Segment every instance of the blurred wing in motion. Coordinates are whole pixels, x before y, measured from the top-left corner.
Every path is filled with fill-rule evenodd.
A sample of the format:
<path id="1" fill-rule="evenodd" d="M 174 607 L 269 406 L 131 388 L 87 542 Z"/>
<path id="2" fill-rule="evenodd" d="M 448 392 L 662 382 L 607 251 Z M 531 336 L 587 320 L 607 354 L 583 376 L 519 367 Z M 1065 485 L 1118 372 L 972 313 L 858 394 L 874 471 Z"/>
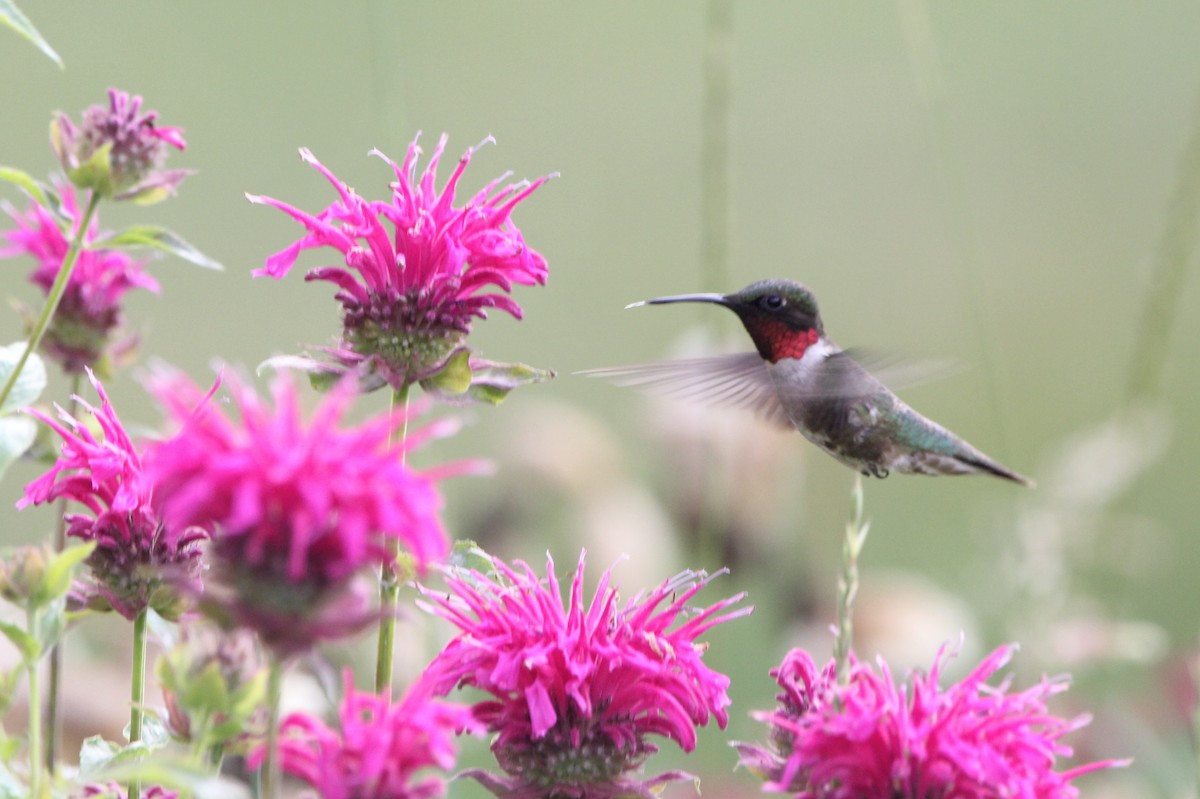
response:
<path id="1" fill-rule="evenodd" d="M 619 385 L 635 387 L 657 394 L 684 399 L 706 404 L 750 410 L 771 424 L 787 430 L 795 429 L 780 402 L 767 366 L 757 352 L 734 354 L 636 365 L 585 370 L 577 373 L 587 376 L 611 379 Z"/>

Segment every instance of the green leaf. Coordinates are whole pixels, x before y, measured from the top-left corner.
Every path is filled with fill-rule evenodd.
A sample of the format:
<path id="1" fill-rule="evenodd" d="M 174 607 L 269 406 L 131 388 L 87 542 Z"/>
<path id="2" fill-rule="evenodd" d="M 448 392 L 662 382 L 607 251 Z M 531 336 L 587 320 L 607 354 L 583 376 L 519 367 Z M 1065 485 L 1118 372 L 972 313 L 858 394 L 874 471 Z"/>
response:
<path id="1" fill-rule="evenodd" d="M 554 371 L 521 364 L 509 364 L 469 358 L 469 350 L 463 349 L 453 354 L 438 373 L 419 382 L 426 392 L 446 403 L 456 405 L 479 403 L 497 405 L 504 400 L 511 391 L 520 386 L 547 381 L 555 376 Z"/>
<path id="2" fill-rule="evenodd" d="M 0 671 L 0 714 L 7 713 L 15 694 L 15 690 L 18 682 L 23 673 L 23 667 L 18 664 L 5 672 Z M 9 762 L 10 754 L 5 747 L 17 746 L 13 739 L 5 739 L 1 729 L 0 732 L 0 763 Z"/>
<path id="3" fill-rule="evenodd" d="M 468 539 L 456 539 L 448 560 L 448 565 L 453 568 L 477 571 L 483 574 L 488 574 L 494 571 L 494 562 L 492 556 L 480 547 L 475 541 Z"/>
<path id="4" fill-rule="evenodd" d="M 39 204 L 45 207 L 52 207 L 45 185 L 24 171 L 13 167 L 0 166 L 0 179 L 16 186 L 25 192 Z M 6 0 L 0 0 L 1 6 Z"/>
<path id="5" fill-rule="evenodd" d="M 218 262 L 208 257 L 171 230 L 157 225 L 134 225 L 106 238 L 95 240 L 91 247 L 102 246 L 112 248 L 127 248 L 148 247 L 176 256 L 199 266 L 223 272 L 223 266 Z"/>
<path id="6" fill-rule="evenodd" d="M 43 607 L 42 611 L 39 615 L 39 623 L 37 631 L 37 638 L 42 652 L 50 650 L 58 643 L 66 629 L 65 620 L 65 602 L 50 602 Z"/>
<path id="7" fill-rule="evenodd" d="M 171 737 L 161 718 L 157 713 L 150 710 L 145 710 L 143 717 L 142 737 L 140 741 L 152 750 L 163 748 L 170 743 Z"/>
<path id="8" fill-rule="evenodd" d="M 53 556 L 47 565 L 42 587 L 48 600 L 64 596 L 71 586 L 75 572 L 96 547 L 95 541 L 84 544 L 69 547 L 60 553 Z"/>
<path id="9" fill-rule="evenodd" d="M 82 782 L 99 782 L 112 777 L 119 766 L 125 769 L 134 768 L 150 754 L 151 750 L 143 740 L 123 746 L 106 740 L 98 735 L 86 739 L 81 747 L 79 777 Z"/>
<path id="10" fill-rule="evenodd" d="M 23 662 L 27 665 L 35 664 L 41 654 L 41 650 L 36 639 L 18 625 L 8 622 L 0 621 L 0 632 L 13 643 L 21 654 Z"/>
<path id="11" fill-rule="evenodd" d="M 80 752 L 80 769 L 79 774 L 81 779 L 91 776 L 109 764 L 120 750 L 118 744 L 106 740 L 97 734 L 84 740 Z"/>
<path id="12" fill-rule="evenodd" d="M 12 0 L 0 0 L 0 22 L 13 30 L 33 44 L 60 67 L 65 68 L 62 59 L 38 31 L 29 19 L 16 5 Z"/>
<path id="13" fill-rule="evenodd" d="M 32 418 L 5 416 L 0 416 L 0 476 L 2 476 L 9 466 L 30 448 L 36 439 L 38 428 L 37 424 Z"/>
<path id="14" fill-rule="evenodd" d="M 497 405 L 505 399 L 510 392 L 521 386 L 548 381 L 556 376 L 553 370 L 536 368 L 525 364 L 509 364 L 485 361 L 478 361 L 472 364 L 472 382 L 466 394 L 474 401 Z"/>
<path id="15" fill-rule="evenodd" d="M 0 414 L 9 413 L 19 408 L 27 406 L 35 402 L 45 388 L 47 380 L 44 362 L 36 353 L 31 353 L 24 365 L 10 393 L 0 408 Z M 5 384 L 25 350 L 27 343 L 22 341 L 0 348 L 0 385 Z"/>
<path id="16" fill-rule="evenodd" d="M 112 197 L 114 190 L 111 159 L 112 142 L 106 142 L 96 149 L 87 161 L 69 171 L 68 176 L 71 182 L 78 188 L 89 189 L 106 198 Z"/>
<path id="17" fill-rule="evenodd" d="M 439 395 L 447 394 L 456 396 L 464 394 L 471 386 L 473 376 L 470 361 L 470 351 L 464 348 L 452 354 L 438 372 L 432 376 L 422 381 L 422 387 L 431 393 Z"/>
<path id="18" fill-rule="evenodd" d="M 267 370 L 279 371 L 288 370 L 294 370 L 302 372 L 307 375 L 311 386 L 316 390 L 322 392 L 328 391 L 345 376 L 345 372 L 340 372 L 324 363 L 305 355 L 277 355 L 269 358 L 260 363 L 256 368 L 256 374 L 260 376 Z"/>

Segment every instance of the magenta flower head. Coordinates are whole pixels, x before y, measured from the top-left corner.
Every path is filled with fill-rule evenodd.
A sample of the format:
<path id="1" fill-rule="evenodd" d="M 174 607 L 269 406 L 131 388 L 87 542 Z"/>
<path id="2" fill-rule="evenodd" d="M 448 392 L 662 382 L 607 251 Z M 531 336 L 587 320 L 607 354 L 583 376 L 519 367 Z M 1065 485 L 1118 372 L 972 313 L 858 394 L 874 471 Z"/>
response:
<path id="1" fill-rule="evenodd" d="M 110 359 L 129 352 L 136 343 L 135 337 L 115 342 L 122 323 L 121 300 L 131 289 L 142 288 L 157 294 L 160 285 L 145 271 L 146 262 L 132 257 L 120 250 L 86 247 L 102 236 L 97 216 L 93 215 L 69 280 L 42 343 L 43 350 L 69 373 L 80 373 L 86 368 L 99 369 L 103 375 Z M 67 182 L 56 186 L 61 203 L 58 210 L 64 218 L 65 230 L 54 212 L 35 201 L 22 213 L 6 205 L 4 209 L 16 224 L 16 228 L 0 235 L 7 243 L 0 247 L 0 258 L 28 254 L 38 265 L 29 278 L 48 295 L 69 249 L 69 237 L 76 233 L 82 217 L 74 187 Z"/>
<path id="2" fill-rule="evenodd" d="M 306 422 L 293 385 L 285 374 L 275 378 L 272 402 L 266 402 L 236 376 L 228 380 L 229 392 L 240 419 L 229 419 L 212 399 L 217 386 L 205 394 L 180 373 L 161 372 L 150 387 L 170 417 L 182 426 L 178 434 L 147 454 L 158 509 L 170 524 L 200 526 L 213 532 L 212 550 L 220 583 L 231 593 L 224 604 L 236 623 L 256 629 L 269 645 L 286 652 L 309 646 L 315 638 L 342 635 L 373 619 L 352 582 L 366 567 L 391 562 L 388 540 L 399 540 L 420 572 L 445 556 L 449 544 L 439 520 L 441 500 L 434 483 L 439 477 L 463 471 L 461 465 L 420 473 L 405 467 L 404 453 L 454 426 L 450 421 L 410 431 L 402 443 L 393 443 L 394 434 L 405 421 L 403 414 L 385 415 L 352 428 L 339 426 L 353 399 L 352 386 L 342 385 L 329 394 Z"/>
<path id="3" fill-rule="evenodd" d="M 77 398 L 82 408 L 92 416 L 99 428 L 99 438 L 92 428 L 58 408 L 58 420 L 37 410 L 28 411 L 52 428 L 63 439 L 61 454 L 51 470 L 25 487 L 25 495 L 17 504 L 18 508 L 53 502 L 62 496 L 84 506 L 88 512 L 66 515 L 66 535 L 98 545 L 87 560 L 91 579 L 84 592 L 85 602 L 98 609 L 112 609 L 131 620 L 148 607 L 166 618 L 176 619 L 188 606 L 187 596 L 199 593 L 202 546 L 208 535 L 196 526 L 166 524 L 153 507 L 153 487 L 145 472 L 142 457 L 122 425 L 101 383 L 89 371 L 88 375 L 100 398 L 99 409 Z"/>
<path id="4" fill-rule="evenodd" d="M 606 570 L 589 604 L 583 597 L 584 558 L 581 554 L 565 607 L 552 561 L 548 558 L 546 579 L 541 581 L 528 565 L 518 562 L 516 570 L 494 559 L 494 573 L 464 572 L 448 574 L 449 595 L 425 590 L 426 608 L 449 620 L 461 630 L 425 671 L 435 694 L 443 695 L 457 686 L 473 686 L 495 697 L 474 706 L 476 715 L 496 737 L 491 748 L 504 775 L 467 772 L 500 797 L 651 797 L 656 785 L 689 776 L 676 772 L 641 781 L 634 776 L 646 758 L 658 749 L 646 736 L 668 737 L 689 753 L 696 747 L 696 730 L 714 716 L 723 729 L 727 722 L 729 678 L 708 668 L 701 660 L 705 647 L 696 640 L 713 626 L 749 613 L 750 607 L 727 611 L 745 596 L 740 594 L 699 610 L 687 605 L 711 577 L 686 571 L 644 596 L 639 594 L 622 607 Z"/>
<path id="5" fill-rule="evenodd" d="M 280 758 L 283 769 L 313 787 L 320 799 L 431 799 L 445 794 L 445 782 L 440 773 L 453 768 L 457 754 L 453 737 L 460 732 L 481 732 L 481 728 L 466 707 L 431 698 L 420 682 L 411 687 L 404 697 L 394 702 L 383 696 L 355 691 L 351 673 L 345 672 L 346 693 L 340 708 L 338 729 L 331 729 L 318 719 L 299 713 L 288 716 L 281 726 Z M 255 769 L 265 757 L 265 747 L 253 751 L 247 764 Z"/>
<path id="6" fill-rule="evenodd" d="M 119 200 L 131 199 L 143 204 L 159 201 L 175 191 L 190 170 L 163 170 L 169 146 L 182 151 L 186 145 L 181 128 L 156 126 L 157 112 L 141 112 L 142 98 L 110 87 L 108 108 L 95 104 L 84 111 L 81 124 L 77 128 L 66 115 L 60 113 L 51 125 L 51 145 L 69 179 L 78 188 L 91 190 L 103 197 Z"/>
<path id="7" fill-rule="evenodd" d="M 1010 660 L 1015 647 L 1006 645 L 995 650 L 962 681 L 944 689 L 938 686 L 945 650 L 940 650 L 928 675 L 913 675 L 911 689 L 896 684 L 882 659 L 877 670 L 852 658 L 848 685 L 838 685 L 832 660 L 820 673 L 806 651 L 792 650 L 779 668 L 771 672 L 783 689 L 778 711 L 760 715 L 772 728 L 772 747 L 739 744 L 742 763 L 766 780 L 763 788 L 805 799 L 987 799 L 1012 796 L 1033 799 L 1071 799 L 1079 795 L 1071 780 L 1090 771 L 1124 765 L 1127 761 L 1100 761 L 1057 773 L 1055 759 L 1073 754 L 1060 738 L 1088 723 L 1088 716 L 1065 719 L 1050 714 L 1045 699 L 1066 689 L 1065 679 L 1045 679 L 1025 691 L 1012 692 L 1008 679 L 993 687 L 987 681 Z"/>
<path id="8" fill-rule="evenodd" d="M 520 319 L 521 307 L 508 295 L 513 285 L 544 284 L 548 273 L 545 258 L 527 246 L 520 231 L 510 219 L 514 208 L 549 178 L 513 183 L 496 190 L 508 173 L 487 184 L 461 207 L 454 207 L 456 188 L 475 151 L 468 149 L 440 192 L 436 186 L 436 170 L 448 139 L 443 134 L 424 172 L 418 178 L 417 161 L 421 151 L 415 138 L 401 166 L 377 151 L 372 151 L 392 167 L 395 177 L 390 202 L 363 200 L 304 148 L 300 155 L 332 184 L 339 199 L 314 216 L 279 200 L 247 194 L 249 201 L 274 206 L 304 225 L 305 237 L 267 259 L 265 267 L 254 274 L 281 278 L 289 272 L 303 249 L 330 247 L 341 253 L 343 264 L 310 269 L 305 279 L 333 282 L 343 309 L 343 334 L 340 346 L 331 352 L 338 369 L 355 371 L 365 382 L 382 381 L 397 389 L 435 377 L 455 356 L 466 352 L 464 343 L 474 318 L 485 318 L 489 308 L 499 308 Z"/>

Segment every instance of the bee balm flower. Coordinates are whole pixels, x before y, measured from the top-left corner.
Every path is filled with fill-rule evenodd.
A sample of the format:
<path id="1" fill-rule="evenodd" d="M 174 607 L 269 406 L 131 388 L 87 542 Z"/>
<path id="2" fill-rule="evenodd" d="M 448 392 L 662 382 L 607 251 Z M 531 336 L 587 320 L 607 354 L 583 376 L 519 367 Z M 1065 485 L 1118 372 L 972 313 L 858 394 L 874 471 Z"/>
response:
<path id="1" fill-rule="evenodd" d="M 791 794 L 798 799 L 988 799 L 1011 796 L 1033 799 L 1074 799 L 1079 793 L 1070 783 L 1077 776 L 1098 769 L 1124 765 L 1124 761 L 1103 761 L 1055 772 L 1055 760 L 1073 753 L 1060 739 L 1088 722 L 1087 717 L 1064 719 L 1050 714 L 1044 700 L 1067 687 L 1061 679 L 1047 679 L 1024 691 L 1010 691 L 1008 680 L 995 687 L 986 682 L 1008 662 L 1015 647 L 1008 646 L 997 649 L 960 682 L 943 689 L 939 684 L 943 653 L 938 655 L 928 675 L 913 675 L 910 689 L 895 683 L 884 661 L 875 668 L 853 659 L 848 684 L 838 686 L 833 661 L 819 672 L 808 653 L 794 649 L 773 673 L 783 690 L 778 711 L 760 716 L 772 727 L 772 748 L 739 744 L 743 764 L 766 779 L 764 789 Z"/>
<path id="2" fill-rule="evenodd" d="M 416 164 L 421 151 L 414 139 L 401 166 L 377 151 L 372 152 L 390 165 L 395 176 L 390 201 L 369 201 L 356 194 L 304 148 L 300 155 L 330 182 L 339 198 L 318 214 L 309 214 L 279 200 L 247 194 L 249 201 L 276 207 L 304 225 L 305 237 L 267 259 L 265 267 L 254 274 L 281 278 L 289 272 L 303 249 L 329 247 L 341 253 L 343 264 L 310 269 L 305 279 L 333 282 L 343 309 L 343 333 L 340 347 L 331 353 L 340 368 L 385 381 L 397 390 L 435 376 L 461 351 L 474 319 L 486 317 L 488 308 L 498 308 L 520 319 L 523 311 L 509 295 L 512 285 L 544 284 L 547 276 L 547 261 L 528 245 L 511 219 L 513 209 L 549 178 L 497 187 L 508 175 L 493 180 L 458 208 L 454 206 L 457 185 L 476 150 L 468 149 L 441 190 L 436 187 L 436 170 L 448 139 L 443 134 L 425 170 L 418 177 Z"/>
<path id="3" fill-rule="evenodd" d="M 98 438 L 88 426 L 60 410 L 58 420 L 35 410 L 29 412 L 51 427 L 63 439 L 61 454 L 51 470 L 26 486 L 25 495 L 17 504 L 19 508 L 52 502 L 63 496 L 84 506 L 89 512 L 66 515 L 66 535 L 98 544 L 87 560 L 93 583 L 86 588 L 91 604 L 110 607 L 131 620 L 149 606 L 167 618 L 176 618 L 188 605 L 178 589 L 191 587 L 183 593 L 196 593 L 199 589 L 202 543 L 208 536 L 198 526 L 166 523 L 153 507 L 153 486 L 145 471 L 142 455 L 129 437 L 98 379 L 88 373 L 101 401 L 98 409 L 79 399 L 82 408 L 94 417 L 102 433 Z"/>
<path id="4" fill-rule="evenodd" d="M 475 572 L 448 575 L 449 595 L 425 591 L 428 608 L 452 622 L 461 631 L 431 663 L 425 674 L 435 694 L 443 694 L 458 686 L 474 686 L 494 697 L 475 706 L 475 716 L 496 734 L 492 749 L 504 774 L 467 772 L 499 796 L 534 799 L 547 796 L 587 798 L 635 795 L 649 798 L 657 785 L 688 776 L 676 771 L 643 781 L 632 776 L 658 747 L 647 738 L 652 734 L 674 740 L 686 752 L 696 748 L 696 728 L 714 718 L 723 729 L 727 722 L 729 678 L 702 663 L 704 647 L 696 640 L 713 626 L 750 612 L 750 608 L 727 610 L 745 595 L 734 596 L 702 609 L 690 610 L 687 603 L 709 582 L 709 576 L 685 571 L 646 595 L 638 595 L 622 607 L 606 571 L 590 603 L 583 596 L 584 559 L 581 554 L 566 606 L 549 557 L 546 580 L 539 579 L 529 566 L 518 562 L 515 569 L 496 559 L 494 576 Z"/>
<path id="5" fill-rule="evenodd" d="M 420 473 L 405 466 L 403 454 L 449 426 L 441 423 L 410 431 L 402 443 L 393 443 L 393 435 L 404 422 L 404 414 L 382 416 L 353 427 L 340 425 L 354 395 L 344 385 L 326 396 L 307 422 L 302 416 L 296 391 L 285 374 L 275 378 L 272 402 L 266 402 L 236 377 L 227 382 L 239 419 L 232 419 L 207 395 L 180 374 L 164 374 L 151 387 L 168 414 L 182 426 L 178 434 L 150 452 L 148 466 L 161 514 L 172 524 L 201 526 L 213 532 L 212 550 L 221 584 L 231 593 L 223 603 L 240 625 L 255 628 L 272 647 L 287 652 L 310 645 L 315 638 L 345 634 L 373 619 L 353 581 L 367 568 L 392 561 L 387 541 L 398 539 L 421 571 L 444 556 L 449 544 L 438 517 L 441 503 L 434 481 L 461 466 Z M 211 581 L 207 595 L 219 596 Z"/>
<path id="6" fill-rule="evenodd" d="M 110 87 L 108 108 L 96 104 L 85 110 L 78 129 L 64 113 L 57 117 L 51 127 L 51 144 L 70 180 L 77 186 L 117 200 L 132 199 L 144 204 L 161 199 L 174 191 L 190 170 L 163 170 L 168 145 L 182 151 L 187 146 L 180 127 L 161 127 L 156 124 L 157 112 L 141 112 L 142 97 Z"/>
<path id="7" fill-rule="evenodd" d="M 87 247 L 102 235 L 97 218 L 93 216 L 63 295 L 41 347 L 69 373 L 80 373 L 87 367 L 95 368 L 103 366 L 106 356 L 128 351 L 136 341 L 111 342 L 122 323 L 121 301 L 128 291 L 139 287 L 157 294 L 160 285 L 144 271 L 146 263 L 118 250 Z M 26 254 L 36 259 L 37 267 L 29 279 L 49 294 L 69 249 L 68 236 L 77 230 L 82 215 L 74 187 L 67 182 L 57 186 L 61 201 L 61 210 L 69 220 L 69 231 L 64 231 L 54 213 L 34 201 L 24 213 L 8 207 L 4 208 L 16 224 L 16 228 L 0 235 L 8 244 L 0 248 L 0 258 Z"/>

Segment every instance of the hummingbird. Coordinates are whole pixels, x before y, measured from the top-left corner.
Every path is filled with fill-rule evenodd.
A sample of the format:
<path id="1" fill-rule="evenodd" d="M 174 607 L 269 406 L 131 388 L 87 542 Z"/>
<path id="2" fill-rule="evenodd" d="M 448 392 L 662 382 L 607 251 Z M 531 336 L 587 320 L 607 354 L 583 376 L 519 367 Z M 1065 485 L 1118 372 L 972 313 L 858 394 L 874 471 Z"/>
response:
<path id="1" fill-rule="evenodd" d="M 1032 487 L 1033 481 L 1003 466 L 949 430 L 913 410 L 848 353 L 827 337 L 813 292 L 790 279 L 761 280 L 731 294 L 701 293 L 661 297 L 634 303 L 627 307 L 681 303 L 709 303 L 725 307 L 738 315 L 757 351 L 663 363 L 593 370 L 586 374 L 615 377 L 627 384 L 661 389 L 674 394 L 694 394 L 715 403 L 748 408 L 778 426 L 796 431 L 836 459 L 865 475 L 884 478 L 891 472 L 929 475 L 986 474 Z"/>

